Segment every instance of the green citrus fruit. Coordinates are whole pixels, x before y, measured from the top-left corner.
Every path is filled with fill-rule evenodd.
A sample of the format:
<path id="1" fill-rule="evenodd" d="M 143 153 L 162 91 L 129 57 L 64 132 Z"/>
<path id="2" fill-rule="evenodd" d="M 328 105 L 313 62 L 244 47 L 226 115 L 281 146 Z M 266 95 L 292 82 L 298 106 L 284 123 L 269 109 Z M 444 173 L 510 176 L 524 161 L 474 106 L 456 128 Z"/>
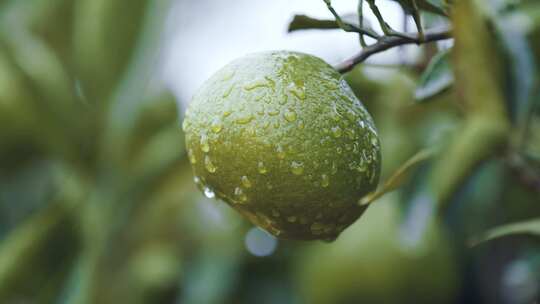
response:
<path id="1" fill-rule="evenodd" d="M 318 57 L 295 52 L 276 51 L 252 54 L 231 62 L 206 81 L 195 95 L 187 111 L 183 125 L 190 160 L 198 183 L 207 195 L 222 199 L 254 223 L 280 238 L 307 240 L 319 239 L 332 240 L 366 210 L 357 204 L 358 199 L 375 189 L 378 182 L 380 169 L 380 144 L 372 119 L 340 74 Z"/>

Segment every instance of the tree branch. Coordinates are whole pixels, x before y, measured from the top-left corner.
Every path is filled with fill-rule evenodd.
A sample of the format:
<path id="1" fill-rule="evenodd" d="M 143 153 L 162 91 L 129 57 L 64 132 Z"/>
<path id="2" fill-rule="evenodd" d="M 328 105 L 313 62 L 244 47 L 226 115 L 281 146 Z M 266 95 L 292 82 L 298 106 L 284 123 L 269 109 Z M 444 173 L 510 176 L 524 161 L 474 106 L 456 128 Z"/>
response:
<path id="1" fill-rule="evenodd" d="M 408 35 L 403 37 L 391 36 L 383 36 L 374 44 L 362 49 L 358 54 L 346 60 L 335 67 L 335 69 L 341 73 L 345 73 L 350 71 L 358 64 L 364 61 L 371 56 L 397 46 L 408 44 L 420 44 L 452 38 L 451 30 L 447 28 L 427 31 L 424 33 L 425 37 L 422 41 L 418 35 Z"/>

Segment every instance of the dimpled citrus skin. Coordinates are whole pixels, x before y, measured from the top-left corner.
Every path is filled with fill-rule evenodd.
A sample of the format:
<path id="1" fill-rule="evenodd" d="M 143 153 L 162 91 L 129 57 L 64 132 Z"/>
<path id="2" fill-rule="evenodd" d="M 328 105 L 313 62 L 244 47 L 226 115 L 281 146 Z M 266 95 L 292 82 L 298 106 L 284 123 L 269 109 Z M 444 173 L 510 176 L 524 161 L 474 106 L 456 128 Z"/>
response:
<path id="1" fill-rule="evenodd" d="M 279 238 L 303 240 L 333 240 L 366 210 L 357 204 L 358 199 L 376 188 L 380 172 L 380 143 L 371 117 L 338 72 L 319 58 L 298 52 L 275 51 L 251 54 L 229 63 L 204 83 L 194 97 L 187 111 L 183 125 L 189 157 L 195 174 L 195 180 L 206 193 L 222 199 L 251 221 Z"/>

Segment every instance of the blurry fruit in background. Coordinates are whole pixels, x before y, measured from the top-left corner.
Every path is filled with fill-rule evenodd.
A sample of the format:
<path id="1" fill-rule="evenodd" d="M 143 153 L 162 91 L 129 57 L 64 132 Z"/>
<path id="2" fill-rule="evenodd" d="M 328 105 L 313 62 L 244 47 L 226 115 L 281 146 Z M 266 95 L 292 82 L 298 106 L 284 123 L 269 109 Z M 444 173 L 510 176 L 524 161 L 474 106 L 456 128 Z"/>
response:
<path id="1" fill-rule="evenodd" d="M 399 211 L 397 206 L 398 194 L 391 194 L 381 199 L 368 209 L 364 218 L 353 225 L 332 245 L 316 244 L 298 258 L 297 282 L 305 303 L 319 304 L 338 303 L 454 303 L 457 281 L 457 266 L 452 255 L 450 245 L 438 227 L 433 228 L 426 242 L 421 244 L 416 248 L 406 248 L 400 239 Z"/>
<path id="2" fill-rule="evenodd" d="M 199 183 L 207 195 L 215 195 L 228 203 L 254 223 L 280 238 L 307 240 L 317 239 L 332 240 L 363 213 L 366 207 L 357 205 L 357 200 L 377 187 L 380 170 L 380 142 L 371 117 L 338 72 L 319 58 L 296 52 L 276 51 L 248 55 L 232 62 L 219 71 L 204 84 L 189 107 L 183 124 L 189 156 Z"/>

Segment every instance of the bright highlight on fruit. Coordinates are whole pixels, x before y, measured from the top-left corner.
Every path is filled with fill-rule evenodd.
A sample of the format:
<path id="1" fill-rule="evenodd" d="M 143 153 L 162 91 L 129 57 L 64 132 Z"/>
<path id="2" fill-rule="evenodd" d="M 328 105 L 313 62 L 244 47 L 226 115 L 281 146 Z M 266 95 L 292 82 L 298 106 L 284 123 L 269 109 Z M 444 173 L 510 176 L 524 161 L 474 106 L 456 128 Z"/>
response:
<path id="1" fill-rule="evenodd" d="M 221 199 L 237 210 L 253 223 L 279 238 L 302 240 L 333 240 L 362 214 L 366 207 L 357 204 L 360 198 L 375 189 L 379 179 L 381 158 L 379 139 L 371 117 L 338 72 L 319 58 L 298 52 L 275 51 L 247 55 L 228 64 L 206 81 L 194 97 L 183 122 L 189 158 L 195 174 L 195 181 L 207 196 Z"/>

